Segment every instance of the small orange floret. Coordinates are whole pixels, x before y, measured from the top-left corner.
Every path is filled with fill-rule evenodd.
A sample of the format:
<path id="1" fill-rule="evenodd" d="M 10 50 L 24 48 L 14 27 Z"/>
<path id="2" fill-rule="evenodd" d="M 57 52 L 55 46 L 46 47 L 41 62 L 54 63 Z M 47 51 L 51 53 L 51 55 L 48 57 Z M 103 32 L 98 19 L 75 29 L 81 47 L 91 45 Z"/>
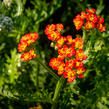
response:
<path id="1" fill-rule="evenodd" d="M 52 34 L 50 33 L 56 29 L 56 26 L 53 24 L 51 25 L 47 25 L 45 31 L 46 36 L 47 35 Z"/>
<path id="2" fill-rule="evenodd" d="M 66 57 L 71 57 L 76 54 L 74 53 L 76 52 L 74 48 L 73 47 L 69 47 L 65 45 L 64 44 L 63 48 L 58 49 L 58 54 L 61 55 L 66 56 L 64 57 L 68 56 Z"/>
<path id="3" fill-rule="evenodd" d="M 76 50 L 72 47 L 70 47 L 66 49 L 65 52 L 65 53 L 68 58 L 73 56 L 74 54 L 75 56 Z"/>
<path id="4" fill-rule="evenodd" d="M 79 74 L 78 77 L 82 79 L 84 76 L 81 74 Z"/>
<path id="5" fill-rule="evenodd" d="M 80 15 L 77 15 L 73 20 L 74 24 L 76 28 L 76 30 L 82 29 L 80 28 L 82 27 L 84 23 L 83 18 L 82 20 Z"/>
<path id="6" fill-rule="evenodd" d="M 63 48 L 59 48 L 58 50 L 58 54 L 64 56 L 65 58 L 65 47 L 63 45 Z"/>
<path id="7" fill-rule="evenodd" d="M 38 37 L 38 33 L 30 33 L 28 34 L 27 34 L 21 37 L 20 43 L 21 42 L 28 42 L 26 43 L 30 44 L 34 42 L 38 39 L 39 35 Z"/>
<path id="8" fill-rule="evenodd" d="M 67 69 L 64 73 L 64 77 L 68 79 L 66 80 L 70 83 L 74 81 L 75 78 L 76 80 L 76 75 L 75 77 L 76 71 L 75 70 Z"/>
<path id="9" fill-rule="evenodd" d="M 64 26 L 61 24 L 56 24 L 56 29 L 59 33 L 60 32 L 64 29 Z"/>
<path id="10" fill-rule="evenodd" d="M 61 36 L 61 34 L 57 31 L 52 31 L 51 34 L 50 34 L 47 36 L 49 40 L 56 40 L 60 38 Z"/>
<path id="11" fill-rule="evenodd" d="M 67 38 L 66 43 L 69 45 L 73 44 L 74 45 L 75 40 L 71 38 L 73 37 L 71 35 L 67 35 L 66 40 Z"/>
<path id="12" fill-rule="evenodd" d="M 93 14 L 97 11 L 94 9 L 86 9 L 86 12 Z"/>
<path id="13" fill-rule="evenodd" d="M 75 68 L 79 68 L 84 66 L 84 63 L 75 59 L 74 62 L 74 66 Z"/>
<path id="14" fill-rule="evenodd" d="M 90 12 L 87 16 L 87 21 L 89 21 L 95 23 L 98 21 L 98 18 L 96 14 L 92 14 Z"/>
<path id="15" fill-rule="evenodd" d="M 34 58 L 38 56 L 36 55 L 34 50 L 33 49 L 29 51 L 29 52 L 33 59 Z"/>
<path id="16" fill-rule="evenodd" d="M 58 40 L 57 38 L 57 42 L 56 46 L 59 48 L 61 48 L 65 41 L 66 41 L 66 37 L 61 36 Z"/>
<path id="17" fill-rule="evenodd" d="M 81 19 L 85 20 L 83 19 L 87 18 L 87 15 L 83 10 L 81 13 Z"/>
<path id="18" fill-rule="evenodd" d="M 72 83 L 76 78 L 75 74 L 73 77 L 72 75 L 69 79 L 68 77 L 68 81 L 67 79 L 68 83 Z"/>
<path id="19" fill-rule="evenodd" d="M 95 28 L 95 24 L 92 22 L 88 22 L 90 21 L 86 22 L 85 27 L 86 30 L 90 29 Z"/>
<path id="20" fill-rule="evenodd" d="M 31 40 L 32 38 L 34 41 L 38 39 L 39 35 L 38 37 L 38 33 L 30 33 Z"/>
<path id="21" fill-rule="evenodd" d="M 32 58 L 36 58 L 37 56 L 34 52 L 34 50 L 30 50 L 29 52 L 24 52 L 21 56 L 21 58 L 24 62 L 32 59 Z"/>
<path id="22" fill-rule="evenodd" d="M 28 43 L 26 42 L 22 42 L 18 44 L 18 51 L 20 52 L 25 51 L 28 45 Z"/>
<path id="23" fill-rule="evenodd" d="M 72 69 L 74 66 L 74 61 L 75 60 L 71 59 L 67 61 L 66 62 L 66 68 L 68 68 Z"/>
<path id="24" fill-rule="evenodd" d="M 62 75 L 64 72 L 65 67 L 65 63 L 63 62 L 59 65 L 58 70 L 58 75 Z"/>
<path id="25" fill-rule="evenodd" d="M 49 66 L 51 66 L 54 70 L 58 70 L 58 68 L 61 63 L 60 59 L 56 58 L 52 58 L 50 61 Z"/>
<path id="26" fill-rule="evenodd" d="M 32 56 L 30 56 L 29 52 L 26 52 L 22 54 L 21 57 L 21 58 L 24 62 L 32 59 Z"/>
<path id="27" fill-rule="evenodd" d="M 98 18 L 98 23 L 104 23 L 104 17 L 103 19 L 100 15 Z"/>
<path id="28" fill-rule="evenodd" d="M 76 51 L 76 55 L 75 56 L 76 60 L 80 61 L 88 59 L 87 58 L 87 57 L 84 53 L 82 49 L 80 49 Z"/>
<path id="29" fill-rule="evenodd" d="M 78 76 L 79 74 L 83 74 L 85 72 L 85 68 L 81 67 L 80 67 L 78 69 L 77 67 L 77 72 Z"/>
<path id="30" fill-rule="evenodd" d="M 83 39 L 81 38 L 76 38 L 75 41 L 75 48 L 78 49 L 76 48 L 80 49 L 83 49 Z"/>
<path id="31" fill-rule="evenodd" d="M 98 25 L 97 23 L 97 28 L 102 32 L 104 32 L 106 27 L 104 24 L 100 23 Z"/>
<path id="32" fill-rule="evenodd" d="M 27 35 L 22 36 L 20 40 L 20 42 L 25 42 L 29 40 L 30 38 L 29 34 L 25 34 Z"/>
<path id="33" fill-rule="evenodd" d="M 64 61 L 65 56 L 63 55 L 58 55 L 58 59 L 62 61 L 63 59 Z"/>

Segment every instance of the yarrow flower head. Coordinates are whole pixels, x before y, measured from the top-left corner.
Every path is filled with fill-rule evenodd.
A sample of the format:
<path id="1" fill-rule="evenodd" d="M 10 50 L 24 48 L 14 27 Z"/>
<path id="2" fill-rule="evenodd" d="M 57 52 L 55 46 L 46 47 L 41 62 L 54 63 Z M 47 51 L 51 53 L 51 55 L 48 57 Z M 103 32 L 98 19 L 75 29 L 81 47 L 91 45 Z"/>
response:
<path id="1" fill-rule="evenodd" d="M 34 58 L 38 56 L 34 53 L 35 51 L 33 49 L 27 52 L 24 52 L 21 56 L 21 58 L 24 62 L 32 59 L 33 58 Z"/>
<path id="2" fill-rule="evenodd" d="M 106 27 L 103 23 L 104 23 L 104 18 L 101 18 L 101 16 L 97 16 L 96 11 L 95 9 L 86 9 L 86 12 L 82 11 L 81 14 L 77 14 L 77 15 L 73 20 L 73 22 L 76 28 L 76 30 L 79 30 L 83 27 L 81 26 L 85 26 L 85 29 L 88 30 L 93 28 L 97 28 L 96 27 L 102 32 L 104 32 Z"/>
<path id="3" fill-rule="evenodd" d="M 45 30 L 45 34 L 46 34 L 49 40 L 58 40 L 61 36 L 60 32 L 63 30 L 64 26 L 61 24 L 55 24 L 57 25 L 53 24 L 51 25 L 47 25 Z"/>
<path id="4" fill-rule="evenodd" d="M 51 46 L 53 47 L 57 47 L 58 51 L 58 55 L 57 58 L 53 57 L 50 61 L 49 66 L 52 67 L 53 70 L 57 70 L 58 71 L 57 73 L 58 75 L 62 75 L 66 78 L 69 83 L 76 79 L 77 77 L 79 78 L 83 78 L 83 73 L 85 72 L 84 63 L 82 61 L 87 59 L 87 57 L 84 53 L 83 48 L 83 39 L 81 38 L 77 38 L 73 39 L 71 35 L 67 35 L 66 37 L 61 35 L 61 32 L 63 29 L 64 28 L 62 24 L 55 24 L 57 25 L 52 24 L 52 25 L 47 26 L 45 30 L 45 34 L 46 34 L 49 40 L 52 40 Z M 51 32 L 58 32 L 60 33 L 60 37 L 57 36 L 59 35 L 54 36 L 52 35 L 53 33 Z M 83 14 L 82 18 L 77 17 L 77 19 L 80 19 L 80 22 L 84 19 L 85 13 L 80 13 Z M 79 26 L 79 23 L 78 24 Z"/>
<path id="5" fill-rule="evenodd" d="M 18 50 L 19 52 L 23 52 L 21 56 L 21 58 L 24 62 L 32 59 L 33 58 L 37 57 L 37 55 L 36 55 L 34 50 L 33 47 L 34 46 L 30 46 L 34 43 L 35 43 L 35 42 L 38 38 L 38 36 L 39 38 L 38 33 L 30 33 L 28 34 L 27 34 L 21 37 L 20 42 L 18 45 Z"/>
<path id="6" fill-rule="evenodd" d="M 83 26 L 84 22 L 80 15 L 79 14 L 73 19 L 74 25 L 75 23 L 76 30 L 82 29 L 80 28 Z"/>

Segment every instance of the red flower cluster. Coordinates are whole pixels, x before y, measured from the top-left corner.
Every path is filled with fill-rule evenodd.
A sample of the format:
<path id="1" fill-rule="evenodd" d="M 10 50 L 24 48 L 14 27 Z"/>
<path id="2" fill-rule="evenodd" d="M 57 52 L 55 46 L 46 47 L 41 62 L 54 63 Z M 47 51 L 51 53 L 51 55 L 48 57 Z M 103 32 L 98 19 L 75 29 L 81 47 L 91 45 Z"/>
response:
<path id="1" fill-rule="evenodd" d="M 96 12 L 95 14 L 96 10 L 94 9 L 86 9 L 86 13 L 87 12 L 86 14 L 83 10 L 80 15 L 79 13 L 73 20 L 74 24 L 76 28 L 76 30 L 82 29 L 81 28 L 84 24 L 85 29 L 87 30 L 97 27 L 101 32 L 105 31 L 105 27 L 107 27 L 103 24 L 104 22 L 104 18 L 102 18 L 99 16 L 97 16 Z"/>
<path id="2" fill-rule="evenodd" d="M 57 48 L 58 46 L 58 56 L 57 58 L 53 57 L 50 61 L 49 65 L 53 68 L 51 69 L 58 70 L 58 75 L 62 75 L 66 78 L 67 78 L 69 83 L 73 81 L 76 77 L 77 75 L 79 78 L 83 78 L 83 73 L 85 72 L 84 63 L 82 61 L 87 59 L 87 57 L 84 53 L 83 48 L 83 40 L 82 38 L 78 38 L 72 39 L 72 37 L 73 36 L 69 35 L 66 37 L 59 35 L 61 36 L 55 35 L 58 37 L 48 37 L 49 40 L 53 39 L 53 43 L 54 41 Z M 57 26 L 56 28 L 57 23 L 56 25 L 52 24 L 53 25 L 48 25 L 45 30 L 45 32 L 48 36 L 54 32 L 60 32 L 58 31 L 57 30 Z M 60 25 L 58 29 L 59 30 L 61 31 L 63 28 L 62 24 L 57 24 Z"/>
<path id="3" fill-rule="evenodd" d="M 18 45 L 18 50 L 19 52 L 23 52 L 23 54 L 21 56 L 22 60 L 25 61 L 31 60 L 33 58 L 37 57 L 33 49 L 29 48 L 30 44 L 34 43 L 38 38 L 38 36 L 39 38 L 38 33 L 30 33 L 28 34 L 27 34 L 21 37 L 20 42 Z"/>

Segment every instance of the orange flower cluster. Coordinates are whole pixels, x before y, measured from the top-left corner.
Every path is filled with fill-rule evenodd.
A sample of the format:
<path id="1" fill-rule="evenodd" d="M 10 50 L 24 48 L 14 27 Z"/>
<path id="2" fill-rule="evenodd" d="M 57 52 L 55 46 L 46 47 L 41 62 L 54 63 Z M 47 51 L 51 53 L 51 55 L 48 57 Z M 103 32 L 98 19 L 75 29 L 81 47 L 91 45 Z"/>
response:
<path id="1" fill-rule="evenodd" d="M 53 57 L 50 61 L 49 66 L 51 66 L 53 70 L 58 70 L 58 75 L 63 75 L 66 79 L 67 77 L 67 79 L 69 83 L 73 81 L 76 77 L 83 78 L 83 73 L 85 72 L 84 63 L 82 61 L 87 59 L 87 57 L 84 53 L 83 48 L 83 40 L 82 38 L 78 38 L 72 39 L 72 37 L 73 36 L 69 35 L 66 37 L 60 35 L 60 38 L 56 39 L 55 37 L 54 39 L 56 40 L 52 40 L 57 42 L 55 44 L 58 48 L 58 56 L 57 58 Z M 54 24 L 52 24 L 50 28 L 50 24 L 49 27 L 48 25 L 45 31 L 49 33 L 51 32 L 49 31 L 48 30 L 48 26 L 51 31 L 54 30 Z M 60 30 L 64 29 L 63 28 L 59 29 Z M 51 41 L 51 38 L 47 38 L 50 39 Z"/>
<path id="2" fill-rule="evenodd" d="M 86 14 L 83 10 L 80 15 L 79 13 L 73 20 L 74 24 L 76 28 L 76 30 L 82 29 L 81 28 L 84 24 L 85 29 L 88 30 L 96 27 L 102 32 L 106 31 L 105 30 L 105 26 L 106 27 L 103 23 L 104 23 L 104 18 L 100 17 L 102 16 L 97 16 L 96 12 L 95 14 L 96 10 L 94 9 L 86 9 L 86 13 L 87 12 Z"/>
<path id="3" fill-rule="evenodd" d="M 64 26 L 61 24 L 55 24 L 57 25 L 53 24 L 51 25 L 47 25 L 45 30 L 45 34 L 46 34 L 49 40 L 58 40 L 61 36 L 60 32 L 64 29 Z"/>
<path id="4" fill-rule="evenodd" d="M 27 34 L 21 37 L 20 42 L 18 45 L 18 50 L 19 52 L 23 52 L 23 55 L 22 53 L 21 57 L 24 62 L 32 59 L 33 58 L 37 57 L 35 53 L 34 48 L 33 50 L 30 46 L 30 44 L 32 44 L 37 40 L 39 36 L 38 37 L 38 33 L 30 33 L 28 34 Z M 29 49 L 29 47 L 30 47 L 30 48 Z"/>

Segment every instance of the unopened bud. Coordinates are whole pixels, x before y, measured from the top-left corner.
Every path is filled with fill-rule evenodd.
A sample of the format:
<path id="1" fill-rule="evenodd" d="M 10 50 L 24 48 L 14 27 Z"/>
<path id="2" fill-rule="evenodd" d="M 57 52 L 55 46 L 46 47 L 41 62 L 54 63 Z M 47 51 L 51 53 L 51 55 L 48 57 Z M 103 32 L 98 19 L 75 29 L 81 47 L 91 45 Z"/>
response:
<path id="1" fill-rule="evenodd" d="M 58 48 L 59 47 L 55 46 L 55 50 L 58 50 Z"/>
<path id="2" fill-rule="evenodd" d="M 54 47 L 54 42 L 51 42 L 50 47 Z"/>

